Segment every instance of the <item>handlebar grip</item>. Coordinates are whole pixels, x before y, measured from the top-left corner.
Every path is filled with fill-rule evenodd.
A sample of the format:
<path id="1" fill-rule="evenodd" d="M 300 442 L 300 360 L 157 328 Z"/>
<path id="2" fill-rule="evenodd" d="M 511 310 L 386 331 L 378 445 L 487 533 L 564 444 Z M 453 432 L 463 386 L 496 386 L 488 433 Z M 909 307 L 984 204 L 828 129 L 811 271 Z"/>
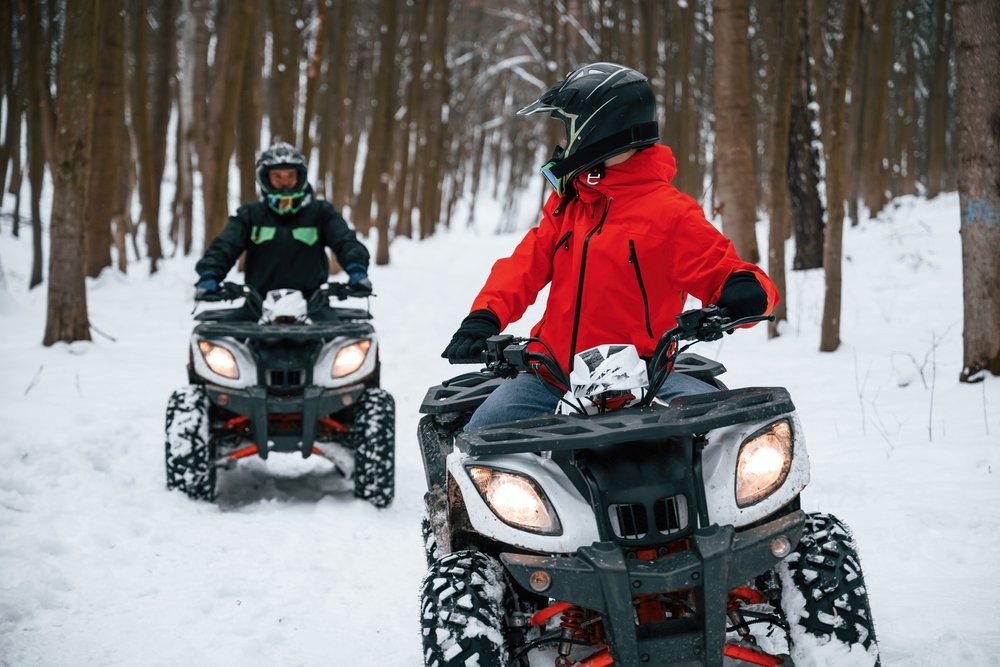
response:
<path id="1" fill-rule="evenodd" d="M 470 364 L 485 364 L 488 359 L 487 351 L 482 351 L 477 355 L 466 357 L 447 357 L 448 363 L 453 365 Z"/>

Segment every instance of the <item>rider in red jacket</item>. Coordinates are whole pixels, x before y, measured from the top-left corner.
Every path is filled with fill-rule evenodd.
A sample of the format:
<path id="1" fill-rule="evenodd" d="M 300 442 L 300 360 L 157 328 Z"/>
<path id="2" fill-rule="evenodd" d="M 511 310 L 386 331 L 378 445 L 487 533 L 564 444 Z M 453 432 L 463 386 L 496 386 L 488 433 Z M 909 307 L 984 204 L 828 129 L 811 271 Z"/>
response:
<path id="1" fill-rule="evenodd" d="M 661 334 L 674 325 L 688 295 L 726 308 L 733 318 L 770 312 L 779 298 L 774 284 L 758 266 L 740 260 L 730 241 L 708 222 L 696 201 L 670 184 L 677 170 L 671 149 L 659 144 L 654 99 L 645 76 L 631 69 L 608 63 L 595 63 L 575 71 L 518 114 L 548 111 L 566 124 L 566 147 L 559 147 L 542 172 L 555 188 L 543 208 L 541 223 L 529 231 L 511 255 L 496 262 L 487 281 L 443 355 L 454 362 L 476 356 L 485 348 L 485 340 L 520 318 L 546 284 L 551 284 L 544 314 L 530 334 L 546 342 L 564 369 L 570 370 L 574 354 L 603 343 L 632 343 L 643 357 L 651 355 Z M 557 398 L 530 374 L 501 385 L 473 417 L 469 428 L 553 411 Z M 660 393 L 668 397 L 713 390 L 712 386 L 676 373 Z"/>

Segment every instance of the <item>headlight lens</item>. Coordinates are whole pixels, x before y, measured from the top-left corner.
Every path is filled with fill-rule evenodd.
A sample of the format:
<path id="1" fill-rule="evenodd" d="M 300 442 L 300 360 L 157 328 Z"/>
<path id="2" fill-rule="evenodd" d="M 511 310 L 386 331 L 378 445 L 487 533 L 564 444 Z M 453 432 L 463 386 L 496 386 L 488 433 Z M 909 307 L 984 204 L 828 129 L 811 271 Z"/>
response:
<path id="1" fill-rule="evenodd" d="M 202 355 L 206 363 L 210 370 L 219 375 L 231 379 L 239 379 L 240 375 L 238 366 L 234 356 L 229 350 L 222 346 L 213 344 L 206 341 L 200 341 L 198 345 Z"/>
<path id="2" fill-rule="evenodd" d="M 467 470 L 472 480 L 486 503 L 498 518 L 505 523 L 517 528 L 543 534 L 557 535 L 561 533 L 561 526 L 555 513 L 544 494 L 533 480 L 523 475 L 480 466 L 470 466 Z"/>
<path id="3" fill-rule="evenodd" d="M 337 353 L 331 368 L 331 377 L 335 379 L 344 377 L 358 370 L 364 362 L 371 345 L 371 341 L 366 339 L 348 345 L 340 349 Z"/>
<path id="4" fill-rule="evenodd" d="M 791 466 L 793 447 L 791 426 L 788 421 L 780 421 L 757 433 L 742 444 L 738 455 L 736 475 L 736 500 L 739 507 L 749 506 L 767 497 L 784 483 Z"/>

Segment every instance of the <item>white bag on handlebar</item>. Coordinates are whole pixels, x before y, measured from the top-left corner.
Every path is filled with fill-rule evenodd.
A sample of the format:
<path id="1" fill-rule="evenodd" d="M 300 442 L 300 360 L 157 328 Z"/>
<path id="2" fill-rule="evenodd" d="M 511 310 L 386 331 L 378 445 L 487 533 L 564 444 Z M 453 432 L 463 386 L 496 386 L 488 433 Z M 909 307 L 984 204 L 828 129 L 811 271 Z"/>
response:
<path id="1" fill-rule="evenodd" d="M 262 324 L 281 323 L 302 323 L 308 321 L 308 304 L 301 291 L 290 289 L 269 290 L 262 304 L 262 315 L 258 323 Z"/>
<path id="2" fill-rule="evenodd" d="M 633 345 L 610 344 L 598 346 L 576 354 L 570 377 L 571 387 L 557 407 L 558 414 L 578 413 L 581 407 L 588 414 L 595 414 L 606 409 L 615 409 L 633 404 L 644 396 L 648 386 L 647 363 L 641 359 Z"/>

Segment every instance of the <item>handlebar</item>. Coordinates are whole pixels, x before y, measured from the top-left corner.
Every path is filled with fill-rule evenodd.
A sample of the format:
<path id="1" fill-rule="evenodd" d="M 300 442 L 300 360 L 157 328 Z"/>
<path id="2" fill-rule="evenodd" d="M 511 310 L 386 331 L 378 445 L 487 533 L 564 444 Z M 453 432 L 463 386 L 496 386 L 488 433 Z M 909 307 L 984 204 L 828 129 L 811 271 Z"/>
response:
<path id="1" fill-rule="evenodd" d="M 726 310 L 714 305 L 709 305 L 704 308 L 684 312 L 676 317 L 677 325 L 662 334 L 648 364 L 650 382 L 648 391 L 640 405 L 648 405 L 656 395 L 673 368 L 673 363 L 679 354 L 696 342 L 707 342 L 717 340 L 726 333 L 740 327 L 762 321 L 774 321 L 774 316 L 750 316 L 731 320 Z M 485 371 L 499 377 L 514 377 L 518 372 L 543 368 L 547 371 L 551 378 L 562 384 L 565 389 L 569 389 L 570 383 L 567 373 L 561 368 L 551 351 L 539 338 L 523 338 L 502 334 L 486 339 L 486 350 L 467 359 L 448 359 L 451 364 L 486 364 Z M 529 351 L 529 343 L 537 343 L 545 347 L 548 353 Z M 680 347 L 682 341 L 692 341 L 687 345 Z"/>

